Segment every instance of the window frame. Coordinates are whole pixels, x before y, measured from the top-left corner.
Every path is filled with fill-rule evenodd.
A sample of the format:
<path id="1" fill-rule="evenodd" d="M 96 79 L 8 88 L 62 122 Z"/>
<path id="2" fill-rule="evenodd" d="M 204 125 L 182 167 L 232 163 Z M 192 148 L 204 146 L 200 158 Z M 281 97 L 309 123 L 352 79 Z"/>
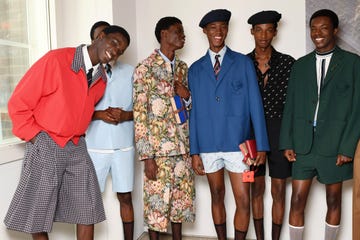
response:
<path id="1" fill-rule="evenodd" d="M 41 42 L 41 47 L 48 45 L 43 50 L 43 48 L 35 53 L 32 51 L 31 44 L 31 37 L 28 33 L 29 42 L 28 44 L 16 43 L 15 42 L 2 39 L 0 39 L 0 44 L 8 46 L 11 46 L 27 48 L 29 51 L 29 64 L 28 68 L 38 59 L 44 54 L 51 49 L 56 41 L 55 35 L 56 37 L 55 0 L 26 0 L 26 6 L 28 14 L 27 17 L 28 19 L 27 24 L 34 24 L 34 22 L 30 23 L 29 11 L 33 11 L 32 14 L 36 14 L 39 8 L 39 4 L 43 7 L 44 15 L 44 19 L 46 19 L 47 25 L 45 26 L 46 30 L 46 41 Z M 15 161 L 21 160 L 23 159 L 25 142 L 14 136 L 14 138 L 0 143 L 0 165 Z M 32 31 L 28 29 L 28 32 Z"/>

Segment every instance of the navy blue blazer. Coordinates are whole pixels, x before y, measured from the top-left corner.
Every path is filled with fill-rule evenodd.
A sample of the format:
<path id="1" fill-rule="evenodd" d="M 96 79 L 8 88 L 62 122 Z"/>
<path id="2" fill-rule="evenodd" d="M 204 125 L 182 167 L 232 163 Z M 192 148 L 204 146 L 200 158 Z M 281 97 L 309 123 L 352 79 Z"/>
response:
<path id="1" fill-rule="evenodd" d="M 250 138 L 251 123 L 253 127 L 258 151 L 268 151 L 269 147 L 261 95 L 258 86 L 257 78 L 253 63 L 251 59 L 244 55 L 227 48 L 221 65 L 221 69 L 217 80 L 215 77 L 209 53 L 193 63 L 189 69 L 188 78 L 192 99 L 192 108 L 190 111 L 190 154 L 195 154 L 213 152 L 228 152 L 239 151 L 239 144 Z"/>

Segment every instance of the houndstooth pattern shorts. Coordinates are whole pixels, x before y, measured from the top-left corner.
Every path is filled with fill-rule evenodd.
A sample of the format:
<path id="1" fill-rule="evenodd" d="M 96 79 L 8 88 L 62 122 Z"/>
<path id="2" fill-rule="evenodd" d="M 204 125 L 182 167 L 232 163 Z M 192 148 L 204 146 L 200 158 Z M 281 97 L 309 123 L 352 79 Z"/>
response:
<path id="1" fill-rule="evenodd" d="M 52 228 L 53 222 L 63 222 L 75 224 L 94 224 L 105 220 L 105 214 L 101 195 L 94 167 L 88 154 L 84 138 L 81 138 L 77 146 L 70 140 L 64 148 L 59 147 L 44 131 L 38 134 L 34 144 L 27 142 L 26 146 L 24 162 L 19 184 L 17 188 L 4 221 L 5 225 L 10 229 L 29 233 L 50 232 Z"/>

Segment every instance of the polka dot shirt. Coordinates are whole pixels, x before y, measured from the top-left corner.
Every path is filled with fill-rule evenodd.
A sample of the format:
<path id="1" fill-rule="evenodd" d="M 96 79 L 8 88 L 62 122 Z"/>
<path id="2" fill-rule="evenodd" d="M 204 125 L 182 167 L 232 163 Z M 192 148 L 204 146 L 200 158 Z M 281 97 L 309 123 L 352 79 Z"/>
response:
<path id="1" fill-rule="evenodd" d="M 296 59 L 288 55 L 277 52 L 273 47 L 271 57 L 268 63 L 269 69 L 263 74 L 258 67 L 258 63 L 255 59 L 255 49 L 247 55 L 254 61 L 255 68 L 258 79 L 259 86 L 263 100 L 264 110 L 266 119 L 281 119 L 283 111 L 286 98 L 286 94 L 290 72 L 292 66 Z M 266 77 L 268 78 L 265 87 L 264 85 L 264 81 Z"/>

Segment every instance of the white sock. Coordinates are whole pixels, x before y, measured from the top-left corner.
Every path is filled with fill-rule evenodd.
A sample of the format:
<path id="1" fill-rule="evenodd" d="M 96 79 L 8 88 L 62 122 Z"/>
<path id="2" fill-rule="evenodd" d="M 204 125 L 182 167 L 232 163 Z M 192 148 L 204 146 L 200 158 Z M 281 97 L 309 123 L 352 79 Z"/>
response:
<path id="1" fill-rule="evenodd" d="M 325 238 L 323 239 L 328 240 L 336 240 L 337 236 L 340 226 L 341 225 L 334 225 L 328 224 L 326 221 L 325 224 Z"/>
<path id="2" fill-rule="evenodd" d="M 303 240 L 303 238 L 304 226 L 293 226 L 289 224 L 289 230 L 290 236 L 290 240 Z"/>

